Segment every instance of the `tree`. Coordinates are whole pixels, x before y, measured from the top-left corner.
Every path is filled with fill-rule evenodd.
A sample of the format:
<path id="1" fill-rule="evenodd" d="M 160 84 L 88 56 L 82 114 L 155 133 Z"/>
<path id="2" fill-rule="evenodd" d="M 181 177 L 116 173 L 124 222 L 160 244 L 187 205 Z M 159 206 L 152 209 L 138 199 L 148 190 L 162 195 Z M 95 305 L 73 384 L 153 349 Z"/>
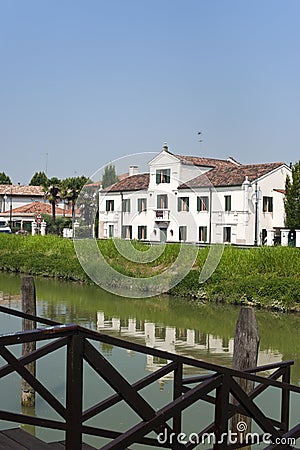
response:
<path id="1" fill-rule="evenodd" d="M 110 186 L 118 181 L 119 181 L 116 173 L 115 166 L 111 164 L 104 168 L 104 170 L 102 178 L 102 187 L 105 188 L 109 186 Z"/>
<path id="2" fill-rule="evenodd" d="M 75 207 L 76 201 L 79 195 L 79 194 L 83 187 L 89 180 L 87 177 L 83 176 L 79 177 L 75 177 L 67 178 L 63 180 L 61 186 L 61 190 L 62 198 L 66 199 L 72 203 L 72 220 L 74 224 L 75 218 Z"/>
<path id="3" fill-rule="evenodd" d="M 11 185 L 12 183 L 10 177 L 3 172 L 1 172 L 0 175 L 0 184 L 2 184 Z"/>
<path id="4" fill-rule="evenodd" d="M 286 226 L 292 230 L 300 229 L 300 161 L 299 161 L 293 165 L 292 170 L 292 179 L 288 176 L 287 176 L 285 189 L 286 193 L 284 202 L 286 218 Z"/>
<path id="5" fill-rule="evenodd" d="M 55 177 L 51 177 L 53 178 L 49 179 L 47 184 L 44 189 L 46 198 L 48 199 L 52 207 L 52 222 L 54 226 L 56 222 L 56 204 L 60 201 L 61 197 L 61 187 L 62 181 Z"/>
<path id="6" fill-rule="evenodd" d="M 47 186 L 48 182 L 48 178 L 45 172 L 41 171 L 42 172 L 35 172 L 35 173 L 29 183 L 29 185 L 34 186 Z"/>

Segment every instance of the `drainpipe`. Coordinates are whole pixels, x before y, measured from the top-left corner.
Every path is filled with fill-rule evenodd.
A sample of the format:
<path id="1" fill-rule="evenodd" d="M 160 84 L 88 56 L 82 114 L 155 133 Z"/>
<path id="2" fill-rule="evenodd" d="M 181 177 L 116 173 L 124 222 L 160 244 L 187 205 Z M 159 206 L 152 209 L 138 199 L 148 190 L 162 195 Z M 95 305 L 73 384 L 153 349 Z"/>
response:
<path id="1" fill-rule="evenodd" d="M 255 185 L 255 233 L 254 242 L 254 246 L 258 246 L 258 183 L 256 180 Z"/>
<path id="2" fill-rule="evenodd" d="M 121 190 L 121 217 L 120 224 L 121 228 L 120 233 L 120 238 L 122 238 L 123 221 L 123 193 Z"/>
<path id="3" fill-rule="evenodd" d="M 209 188 L 209 244 L 211 244 L 212 234 L 211 230 L 212 222 L 212 190 L 213 189 Z"/>

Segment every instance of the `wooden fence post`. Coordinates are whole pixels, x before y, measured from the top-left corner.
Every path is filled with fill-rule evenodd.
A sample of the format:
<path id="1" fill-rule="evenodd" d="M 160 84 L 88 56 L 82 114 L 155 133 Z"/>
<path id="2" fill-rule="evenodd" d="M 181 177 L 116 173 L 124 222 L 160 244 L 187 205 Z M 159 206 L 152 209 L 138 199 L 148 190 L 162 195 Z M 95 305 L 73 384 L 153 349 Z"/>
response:
<path id="1" fill-rule="evenodd" d="M 233 368 L 239 370 L 243 370 L 257 366 L 257 362 L 259 345 L 259 332 L 254 309 L 251 307 L 241 307 L 237 321 L 234 336 Z M 245 435 L 251 432 L 251 418 L 240 414 L 237 414 L 232 418 L 231 425 L 232 432 Z M 248 394 L 254 387 L 254 382 L 252 381 L 241 378 L 237 380 L 242 389 Z M 250 449 L 252 446 L 245 446 L 244 449 Z M 242 428 L 244 428 L 246 432 L 242 433 Z M 236 404 L 236 400 L 232 402 Z"/>
<path id="2" fill-rule="evenodd" d="M 27 314 L 36 315 L 36 293 L 34 281 L 33 277 L 29 276 L 24 276 L 22 280 L 21 294 L 22 298 L 22 311 Z M 35 390 L 28 384 L 26 380 L 22 379 L 22 402 L 21 400 L 23 406 L 32 407 L 35 405 Z M 34 342 L 22 343 L 22 356 L 26 356 L 36 349 L 36 343 Z M 36 327 L 36 323 L 32 321 L 27 319 L 23 319 L 23 331 L 34 330 Z M 30 372 L 35 377 L 36 367 L 36 363 L 32 362 L 25 366 Z"/>

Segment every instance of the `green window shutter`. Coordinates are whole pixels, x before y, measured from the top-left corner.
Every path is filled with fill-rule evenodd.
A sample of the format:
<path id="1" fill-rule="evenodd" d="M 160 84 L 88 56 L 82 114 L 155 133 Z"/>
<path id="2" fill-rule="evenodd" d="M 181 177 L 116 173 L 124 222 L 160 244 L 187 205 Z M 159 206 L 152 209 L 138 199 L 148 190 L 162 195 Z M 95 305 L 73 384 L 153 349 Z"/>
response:
<path id="1" fill-rule="evenodd" d="M 197 210 L 198 212 L 201 211 L 201 199 L 198 195 L 197 200 Z"/>
<path id="2" fill-rule="evenodd" d="M 208 206 L 208 197 L 203 197 L 204 210 L 208 211 L 209 207 Z"/>
<path id="3" fill-rule="evenodd" d="M 180 197 L 178 197 L 177 201 L 178 199 L 178 207 L 177 210 L 178 208 L 178 212 L 182 211 L 182 201 Z"/>
<path id="4" fill-rule="evenodd" d="M 165 195 L 165 207 L 167 210 L 168 206 L 168 197 L 169 196 Z"/>
<path id="5" fill-rule="evenodd" d="M 225 198 L 225 211 L 231 211 L 231 197 L 230 195 L 226 195 Z"/>
<path id="6" fill-rule="evenodd" d="M 166 172 L 165 181 L 166 183 L 170 183 L 170 169 L 167 169 Z"/>
<path id="7" fill-rule="evenodd" d="M 159 170 L 157 170 L 156 173 L 156 184 L 160 184 L 161 182 L 161 174 Z"/>

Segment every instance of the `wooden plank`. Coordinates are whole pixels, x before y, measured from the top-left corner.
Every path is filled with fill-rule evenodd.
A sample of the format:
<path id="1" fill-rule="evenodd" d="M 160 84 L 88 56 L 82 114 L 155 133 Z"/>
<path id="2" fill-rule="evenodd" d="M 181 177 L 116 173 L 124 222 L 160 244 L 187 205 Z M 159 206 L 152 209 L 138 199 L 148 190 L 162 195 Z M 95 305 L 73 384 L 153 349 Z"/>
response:
<path id="1" fill-rule="evenodd" d="M 21 445 L 23 449 L 25 448 L 31 450 L 45 450 L 49 449 L 48 445 L 39 439 L 32 435 L 26 432 L 20 428 L 14 428 L 16 429 L 11 429 L 3 431 L 2 433 L 16 443 L 16 445 Z M 19 447 L 14 447 L 17 448 Z"/>
<path id="2" fill-rule="evenodd" d="M 0 450 L 23 450 L 26 448 L 15 441 L 11 439 L 2 432 L 0 432 Z"/>
<path id="3" fill-rule="evenodd" d="M 25 314 L 36 315 L 36 292 L 34 280 L 32 276 L 24 276 L 22 282 L 21 292 L 22 296 L 22 310 Z M 32 407 L 35 405 L 35 391 L 31 384 L 26 381 L 28 380 L 22 379 L 22 405 Z M 36 350 L 36 341 L 26 342 L 22 344 L 22 356 L 25 357 L 30 354 Z M 27 319 L 23 319 L 23 331 L 30 331 L 36 329 L 36 322 Z M 36 362 L 34 361 L 26 366 L 26 368 L 35 378 L 36 372 Z"/>
<path id="4" fill-rule="evenodd" d="M 62 442 L 51 443 L 51 449 L 60 450 L 64 448 L 65 448 L 65 444 L 66 443 Z M 95 448 L 86 443 L 82 443 L 82 450 L 95 450 Z"/>
<path id="5" fill-rule="evenodd" d="M 257 363 L 259 344 L 260 340 L 258 326 L 254 309 L 246 306 L 240 308 L 239 316 L 238 317 L 234 334 L 234 348 L 232 366 L 233 368 L 241 371 L 255 367 Z M 231 423 L 231 432 L 242 434 L 245 439 L 247 434 L 251 432 L 251 419 L 249 416 L 238 413 L 233 416 Z M 249 394 L 254 388 L 254 382 L 243 378 L 239 378 L 238 383 L 246 394 Z M 246 424 L 244 433 L 240 433 L 238 429 L 238 425 L 241 421 Z M 244 450 L 251 450 L 251 446 L 244 446 Z M 232 403 L 236 404 L 235 399 Z"/>

